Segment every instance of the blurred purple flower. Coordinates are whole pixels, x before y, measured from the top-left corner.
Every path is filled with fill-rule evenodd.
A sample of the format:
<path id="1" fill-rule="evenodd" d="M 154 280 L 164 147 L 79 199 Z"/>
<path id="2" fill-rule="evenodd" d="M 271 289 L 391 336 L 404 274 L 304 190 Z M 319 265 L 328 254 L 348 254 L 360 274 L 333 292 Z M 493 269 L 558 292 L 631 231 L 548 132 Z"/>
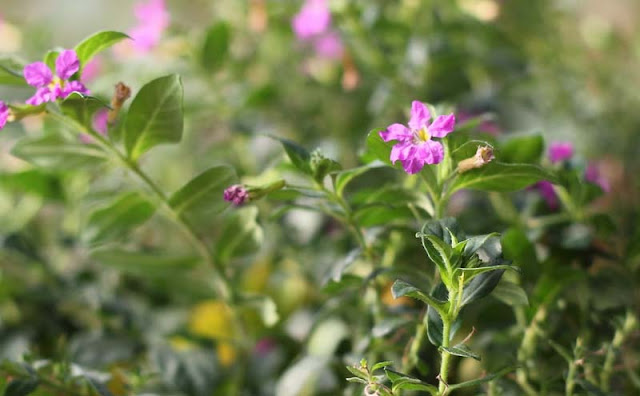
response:
<path id="1" fill-rule="evenodd" d="M 382 139 L 386 142 L 393 140 L 399 142 L 391 149 L 390 160 L 394 163 L 399 160 L 403 165 L 404 170 L 411 175 L 419 172 L 427 164 L 437 164 L 441 162 L 444 156 L 444 150 L 441 143 L 431 140 L 432 137 L 443 138 L 454 130 L 455 124 L 455 114 L 442 115 L 435 118 L 434 122 L 430 124 L 431 115 L 426 105 L 418 101 L 412 101 L 411 117 L 408 123 L 408 128 L 401 124 L 392 124 L 386 130 L 379 133 Z"/>
<path id="2" fill-rule="evenodd" d="M 337 32 L 330 31 L 325 34 L 318 37 L 314 39 L 313 44 L 315 51 L 319 56 L 330 59 L 340 59 L 343 54 L 343 46 L 342 41 L 340 37 Z"/>
<path id="3" fill-rule="evenodd" d="M 263 357 L 269 353 L 277 347 L 276 341 L 272 339 L 267 337 L 265 337 L 261 339 L 255 344 L 254 351 L 255 353 L 261 357 Z"/>
<path id="4" fill-rule="evenodd" d="M 591 183 L 598 185 L 602 190 L 606 192 L 610 192 L 611 188 L 610 184 L 607 178 L 603 176 L 600 172 L 598 165 L 595 163 L 589 163 L 585 171 L 585 180 Z"/>
<path id="5" fill-rule="evenodd" d="M 4 127 L 9 117 L 9 113 L 10 111 L 8 106 L 2 101 L 0 101 L 0 130 Z"/>
<path id="6" fill-rule="evenodd" d="M 249 194 L 246 188 L 242 185 L 236 184 L 238 185 L 233 185 L 224 190 L 224 200 L 230 202 L 236 206 L 239 206 L 245 203 L 249 198 Z"/>
<path id="7" fill-rule="evenodd" d="M 554 142 L 549 145 L 548 155 L 551 162 L 555 163 L 563 161 L 570 159 L 573 155 L 574 150 L 573 145 L 569 142 Z"/>
<path id="8" fill-rule="evenodd" d="M 487 115 L 480 114 L 476 114 L 469 112 L 463 111 L 457 113 L 457 119 L 460 124 L 469 121 L 473 121 L 478 118 L 481 118 L 481 122 L 477 127 L 478 132 L 483 132 L 493 136 L 498 136 L 501 132 L 500 127 Z"/>
<path id="9" fill-rule="evenodd" d="M 553 187 L 553 184 L 548 181 L 544 180 L 536 183 L 535 187 L 545 201 L 550 210 L 554 210 L 558 208 L 559 204 L 558 199 Z"/>
<path id="10" fill-rule="evenodd" d="M 139 3 L 134 6 L 134 13 L 139 23 L 129 33 L 134 41 L 133 46 L 142 52 L 146 52 L 150 50 L 158 44 L 163 32 L 168 28 L 170 20 L 170 15 L 167 10 L 164 0 L 149 0 L 145 3 Z"/>
<path id="11" fill-rule="evenodd" d="M 35 95 L 28 99 L 25 103 L 36 106 L 49 101 L 54 101 L 61 98 L 65 98 L 72 92 L 76 91 L 82 94 L 88 94 L 89 90 L 79 81 L 69 81 L 70 77 L 80 69 L 80 63 L 74 50 L 62 50 L 55 61 L 56 77 L 44 62 L 35 62 L 25 66 L 23 72 L 25 79 L 29 85 L 37 88 Z"/>
<path id="12" fill-rule="evenodd" d="M 109 111 L 106 109 L 101 109 L 96 112 L 93 117 L 92 121 L 92 125 L 95 130 L 102 135 L 106 137 L 108 130 L 108 115 Z"/>
<path id="13" fill-rule="evenodd" d="M 326 0 L 307 0 L 297 15 L 295 15 L 292 21 L 292 27 L 297 37 L 302 40 L 306 40 L 324 33 L 329 29 L 331 22 L 331 14 Z"/>

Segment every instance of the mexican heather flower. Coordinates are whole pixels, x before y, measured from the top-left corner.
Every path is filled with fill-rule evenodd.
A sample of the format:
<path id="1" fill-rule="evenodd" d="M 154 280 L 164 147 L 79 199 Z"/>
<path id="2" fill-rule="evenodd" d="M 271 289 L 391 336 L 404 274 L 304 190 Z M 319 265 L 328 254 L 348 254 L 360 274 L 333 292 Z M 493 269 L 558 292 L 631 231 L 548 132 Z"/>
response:
<path id="1" fill-rule="evenodd" d="M 553 185 L 551 182 L 544 180 L 536 183 L 535 187 L 545 201 L 549 209 L 554 210 L 558 208 L 559 204 L 558 198 L 554 190 Z"/>
<path id="2" fill-rule="evenodd" d="M 25 66 L 23 73 L 27 83 L 37 89 L 35 95 L 28 99 L 25 103 L 36 106 L 43 103 L 67 97 L 71 93 L 76 91 L 82 94 L 88 94 L 89 90 L 79 81 L 69 81 L 70 77 L 80 69 L 80 63 L 74 50 L 63 50 L 58 56 L 55 62 L 56 75 L 54 76 L 52 72 L 44 62 L 35 62 Z"/>
<path id="3" fill-rule="evenodd" d="M 245 203 L 249 198 L 249 194 L 246 188 L 242 185 L 233 185 L 224 190 L 224 200 L 230 202 L 236 206 L 239 206 Z"/>
<path id="4" fill-rule="evenodd" d="M 317 54 L 322 57 L 330 59 L 340 59 L 343 54 L 343 46 L 342 41 L 340 37 L 336 32 L 331 31 L 314 39 L 313 44 L 314 49 Z"/>
<path id="5" fill-rule="evenodd" d="M 169 25 L 170 19 L 170 15 L 167 10 L 164 0 L 147 0 L 149 1 L 136 4 L 134 8 L 134 13 L 138 23 L 129 33 L 133 40 L 133 47 L 142 52 L 147 52 L 159 43 L 162 33 L 166 30 Z"/>
<path id="6" fill-rule="evenodd" d="M 4 127 L 9 117 L 9 107 L 2 101 L 0 101 L 0 130 Z"/>
<path id="7" fill-rule="evenodd" d="M 571 158 L 573 154 L 573 149 L 574 151 L 573 145 L 569 142 L 554 142 L 549 145 L 548 155 L 551 162 L 555 163 L 567 160 Z"/>
<path id="8" fill-rule="evenodd" d="M 305 40 L 324 33 L 328 30 L 331 22 L 331 15 L 326 0 L 307 0 L 299 13 L 295 15 L 292 21 L 292 27 L 297 37 L 302 40 Z"/>
<path id="9" fill-rule="evenodd" d="M 410 120 L 407 127 L 401 124 L 392 124 L 386 130 L 379 133 L 382 139 L 386 142 L 393 140 L 399 142 L 391 149 L 390 160 L 394 163 L 399 160 L 402 164 L 405 171 L 410 174 L 418 173 L 426 164 L 437 164 L 441 162 L 444 156 L 443 146 L 439 142 L 432 140 L 432 137 L 443 138 L 454 130 L 455 122 L 455 114 L 443 115 L 439 116 L 430 124 L 431 115 L 426 105 L 418 101 L 413 101 Z"/>

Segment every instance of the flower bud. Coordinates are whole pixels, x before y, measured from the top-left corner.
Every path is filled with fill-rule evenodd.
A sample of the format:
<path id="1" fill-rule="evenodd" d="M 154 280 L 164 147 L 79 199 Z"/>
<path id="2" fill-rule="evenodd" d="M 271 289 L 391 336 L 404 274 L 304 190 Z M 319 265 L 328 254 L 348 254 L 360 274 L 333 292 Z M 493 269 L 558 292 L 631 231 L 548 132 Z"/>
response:
<path id="1" fill-rule="evenodd" d="M 481 167 L 485 165 L 494 159 L 493 148 L 489 146 L 478 146 L 477 150 L 474 156 L 470 158 L 465 159 L 459 162 L 457 169 L 459 173 L 463 173 L 470 170 Z"/>
<path id="2" fill-rule="evenodd" d="M 111 101 L 111 105 L 112 109 L 108 112 L 108 124 L 110 125 L 114 123 L 124 102 L 131 96 L 131 90 L 128 86 L 121 82 L 115 85 L 115 90 Z"/>
<path id="3" fill-rule="evenodd" d="M 246 188 L 242 185 L 237 184 L 229 187 L 224 191 L 224 200 L 230 202 L 236 206 L 240 206 L 249 200 L 249 194 Z"/>

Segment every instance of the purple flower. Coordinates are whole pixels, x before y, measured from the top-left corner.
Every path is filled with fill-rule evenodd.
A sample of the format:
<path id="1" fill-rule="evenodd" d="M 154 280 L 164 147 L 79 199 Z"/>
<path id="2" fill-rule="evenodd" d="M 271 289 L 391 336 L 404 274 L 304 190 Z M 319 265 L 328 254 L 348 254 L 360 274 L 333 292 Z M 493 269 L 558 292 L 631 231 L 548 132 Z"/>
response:
<path id="1" fill-rule="evenodd" d="M 323 35 L 316 37 L 313 41 L 313 46 L 317 54 L 322 57 L 329 59 L 340 59 L 343 54 L 343 45 L 340 37 L 337 32 L 330 31 Z"/>
<path id="2" fill-rule="evenodd" d="M 67 97 L 72 92 L 76 91 L 82 94 L 88 94 L 89 90 L 79 81 L 69 81 L 69 78 L 79 70 L 80 64 L 75 51 L 71 50 L 63 50 L 58 56 L 55 62 L 56 75 L 54 76 L 52 72 L 44 62 L 35 62 L 25 66 L 23 73 L 28 84 L 36 88 L 36 94 L 25 102 L 36 107 L 43 103 Z"/>
<path id="3" fill-rule="evenodd" d="M 81 78 L 80 78 L 82 82 L 86 83 L 93 80 L 100 74 L 102 67 L 102 62 L 101 58 L 97 56 L 93 58 L 83 66 L 81 74 Z"/>
<path id="4" fill-rule="evenodd" d="M 408 128 L 400 124 L 392 124 L 384 131 L 380 132 L 381 138 L 386 142 L 393 140 L 399 142 L 391 149 L 390 160 L 394 163 L 399 160 L 403 165 L 404 170 L 411 175 L 419 172 L 427 164 L 437 164 L 441 162 L 444 156 L 444 149 L 440 142 L 432 141 L 431 137 L 443 138 L 454 130 L 455 124 L 455 114 L 442 115 L 435 118 L 434 122 L 430 124 L 431 115 L 426 105 L 418 101 L 412 101 L 411 117 L 408 123 Z"/>
<path id="5" fill-rule="evenodd" d="M 331 23 L 331 14 L 326 0 L 307 0 L 297 15 L 295 15 L 292 21 L 292 26 L 295 33 L 299 39 L 304 40 L 323 34 L 328 30 Z"/>
<path id="6" fill-rule="evenodd" d="M 246 188 L 242 185 L 236 184 L 238 185 L 233 185 L 224 190 L 224 200 L 230 202 L 236 206 L 239 206 L 245 203 L 249 198 L 249 194 Z"/>
<path id="7" fill-rule="evenodd" d="M 549 145 L 548 155 L 551 162 L 555 163 L 567 160 L 571 158 L 574 150 L 573 145 L 569 142 L 554 142 Z"/>
<path id="8" fill-rule="evenodd" d="M 594 163 L 589 163 L 585 171 L 585 180 L 589 182 L 597 185 L 601 187 L 604 192 L 610 192 L 611 188 L 610 184 L 606 177 L 603 176 L 600 172 L 598 165 Z"/>
<path id="9" fill-rule="evenodd" d="M 9 117 L 10 113 L 9 107 L 2 101 L 0 101 L 0 131 L 4 127 Z"/>
<path id="10" fill-rule="evenodd" d="M 134 8 L 134 13 L 139 24 L 128 32 L 134 41 L 133 46 L 141 52 L 147 52 L 156 46 L 159 42 L 163 32 L 166 30 L 170 22 L 170 15 L 167 10 L 164 0 L 148 0 L 150 1 L 136 4 Z"/>

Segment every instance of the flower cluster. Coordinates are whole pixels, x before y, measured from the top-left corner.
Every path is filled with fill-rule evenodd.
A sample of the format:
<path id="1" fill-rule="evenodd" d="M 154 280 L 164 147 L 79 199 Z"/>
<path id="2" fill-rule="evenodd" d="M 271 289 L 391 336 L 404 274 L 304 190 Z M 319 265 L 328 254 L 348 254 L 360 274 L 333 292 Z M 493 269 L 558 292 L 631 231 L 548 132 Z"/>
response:
<path id="1" fill-rule="evenodd" d="M 327 4 L 327 0 L 307 0 L 299 12 L 294 17 L 292 21 L 292 27 L 294 32 L 300 41 L 307 43 L 311 43 L 315 51 L 319 56 L 332 59 L 336 59 L 342 57 L 343 53 L 343 47 L 342 42 L 338 33 L 331 29 L 331 14 Z"/>
<path id="2" fill-rule="evenodd" d="M 36 92 L 31 98 L 27 99 L 26 103 L 32 105 L 37 106 L 43 103 L 65 98 L 72 92 L 78 92 L 82 94 L 88 94 L 89 90 L 79 81 L 70 79 L 80 68 L 80 63 L 74 50 L 63 50 L 58 56 L 55 62 L 55 71 L 56 75 L 54 76 L 50 68 L 43 62 L 34 62 L 24 67 L 23 74 L 27 83 L 36 88 Z"/>
<path id="3" fill-rule="evenodd" d="M 401 124 L 392 124 L 385 130 L 379 133 L 382 139 L 386 142 L 394 140 L 398 142 L 391 149 L 390 160 L 394 163 L 400 160 L 405 171 L 410 174 L 418 173 L 426 164 L 439 164 L 444 157 L 444 150 L 442 144 L 431 139 L 432 137 L 443 138 L 453 131 L 455 127 L 455 114 L 437 116 L 434 121 L 430 123 L 431 116 L 428 108 L 423 102 L 413 101 L 410 119 L 408 123 L 408 127 Z"/>
<path id="4" fill-rule="evenodd" d="M 240 206 L 249 200 L 249 193 L 246 188 L 242 185 L 237 184 L 229 187 L 225 190 L 223 196 L 225 201 L 230 202 L 236 206 Z"/>

